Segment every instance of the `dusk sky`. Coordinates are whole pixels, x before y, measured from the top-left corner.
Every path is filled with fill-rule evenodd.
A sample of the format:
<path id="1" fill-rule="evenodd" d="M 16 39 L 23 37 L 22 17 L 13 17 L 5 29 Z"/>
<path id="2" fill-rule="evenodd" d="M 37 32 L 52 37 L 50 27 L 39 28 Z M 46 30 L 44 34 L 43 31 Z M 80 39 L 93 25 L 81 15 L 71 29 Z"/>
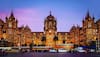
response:
<path id="1" fill-rule="evenodd" d="M 35 32 L 39 32 L 43 31 L 44 23 L 44 19 L 48 16 L 50 11 L 52 11 L 52 15 L 57 19 L 57 31 L 64 32 L 66 32 L 70 30 L 70 29 L 73 25 L 73 24 L 77 25 L 78 23 L 81 27 L 82 25 L 82 21 L 85 16 L 86 16 L 86 12 L 89 10 L 91 16 L 93 16 L 94 15 L 97 21 L 100 17 L 100 0 L 0 0 L 0 19 L 1 17 L 4 21 L 6 16 L 10 17 L 9 16 L 12 9 L 14 13 L 16 19 L 18 19 L 18 25 L 19 27 L 23 25 L 26 26 L 24 25 L 28 25 L 34 33 Z"/>

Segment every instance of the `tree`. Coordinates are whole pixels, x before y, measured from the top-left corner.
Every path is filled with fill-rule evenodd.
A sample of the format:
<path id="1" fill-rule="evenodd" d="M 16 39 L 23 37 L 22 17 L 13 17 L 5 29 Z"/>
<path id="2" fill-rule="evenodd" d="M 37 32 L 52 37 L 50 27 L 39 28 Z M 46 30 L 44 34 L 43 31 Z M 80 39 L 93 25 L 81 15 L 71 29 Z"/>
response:
<path id="1" fill-rule="evenodd" d="M 63 44 L 65 44 L 66 40 L 63 40 Z"/>
<path id="2" fill-rule="evenodd" d="M 31 43 L 30 43 L 29 47 L 30 45 L 30 51 L 32 51 L 33 45 L 35 44 Z"/>
<path id="3" fill-rule="evenodd" d="M 44 44 L 45 46 L 46 38 L 44 35 L 41 40 L 43 42 L 43 46 Z"/>
<path id="4" fill-rule="evenodd" d="M 4 38 L 1 38 L 1 41 L 0 46 L 5 47 L 5 43 L 6 43 Z"/>
<path id="5" fill-rule="evenodd" d="M 56 46 L 56 41 L 58 41 L 58 37 L 56 35 L 53 39 L 53 40 L 55 43 Z"/>

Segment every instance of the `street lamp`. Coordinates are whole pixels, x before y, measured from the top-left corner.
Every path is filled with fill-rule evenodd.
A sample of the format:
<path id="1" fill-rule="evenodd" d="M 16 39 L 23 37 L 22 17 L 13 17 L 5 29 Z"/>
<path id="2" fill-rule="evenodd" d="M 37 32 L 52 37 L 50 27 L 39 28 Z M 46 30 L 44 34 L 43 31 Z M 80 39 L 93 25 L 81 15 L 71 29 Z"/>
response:
<path id="1" fill-rule="evenodd" d="M 51 33 L 51 30 L 49 30 L 49 33 Z"/>
<path id="2" fill-rule="evenodd" d="M 17 34 L 20 36 L 18 40 L 19 40 L 18 46 L 20 51 L 21 47 L 21 34 Z"/>

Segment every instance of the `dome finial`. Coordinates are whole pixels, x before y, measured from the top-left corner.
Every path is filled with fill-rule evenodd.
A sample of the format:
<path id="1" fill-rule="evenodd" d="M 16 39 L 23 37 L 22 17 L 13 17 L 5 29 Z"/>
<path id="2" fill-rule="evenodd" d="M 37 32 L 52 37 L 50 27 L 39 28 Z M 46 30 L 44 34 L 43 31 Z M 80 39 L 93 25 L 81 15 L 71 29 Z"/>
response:
<path id="1" fill-rule="evenodd" d="M 90 10 L 88 10 L 85 17 L 87 20 L 87 18 L 91 18 L 89 11 Z"/>
<path id="2" fill-rule="evenodd" d="M 15 18 L 13 12 L 13 10 L 11 10 L 10 17 L 8 18 Z"/>
<path id="3" fill-rule="evenodd" d="M 95 19 L 94 14 L 93 15 L 92 19 L 94 20 Z"/>
<path id="4" fill-rule="evenodd" d="M 53 12 L 50 11 L 50 17 L 52 14 L 51 13 Z"/>
<path id="5" fill-rule="evenodd" d="M 15 16 L 13 14 L 13 10 L 11 10 L 11 15 L 9 16 Z"/>
<path id="6" fill-rule="evenodd" d="M 86 16 L 89 17 L 90 16 L 89 11 L 88 9 L 87 14 Z"/>

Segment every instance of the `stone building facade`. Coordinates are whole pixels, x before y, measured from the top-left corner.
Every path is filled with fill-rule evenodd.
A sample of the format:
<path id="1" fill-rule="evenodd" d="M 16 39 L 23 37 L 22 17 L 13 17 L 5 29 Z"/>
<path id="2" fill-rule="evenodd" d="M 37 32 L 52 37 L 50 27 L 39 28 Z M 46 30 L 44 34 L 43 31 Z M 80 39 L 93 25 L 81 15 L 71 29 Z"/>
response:
<path id="1" fill-rule="evenodd" d="M 46 17 L 44 21 L 44 29 L 43 27 L 44 31 L 42 32 L 32 32 L 30 28 L 28 26 L 24 26 L 18 27 L 18 22 L 16 18 L 15 19 L 14 15 L 12 11 L 10 17 L 6 17 L 5 19 L 6 19 L 5 23 L 1 18 L 0 21 L 0 38 L 3 38 L 9 42 L 12 42 L 14 46 L 23 45 L 29 45 L 30 43 L 34 43 L 34 45 L 42 45 L 54 47 L 56 45 L 66 44 L 71 43 L 76 45 L 80 45 L 84 46 L 85 45 L 90 45 L 88 44 L 92 41 L 96 41 L 97 38 L 100 39 L 100 19 L 96 21 L 95 18 L 90 16 L 89 12 L 88 11 L 85 17 L 82 21 L 82 26 L 81 28 L 78 24 L 77 26 L 73 25 L 70 30 L 69 32 L 58 32 L 57 29 L 57 21 L 55 17 L 50 13 L 49 16 Z"/>
<path id="2" fill-rule="evenodd" d="M 6 18 L 5 23 L 1 18 L 0 21 L 0 39 L 3 38 L 5 39 L 3 40 L 5 40 L 12 43 L 14 46 L 18 46 L 19 44 L 22 45 L 26 45 L 24 44 L 30 45 L 28 44 L 32 42 L 32 38 L 31 40 L 32 36 L 31 29 L 27 26 L 23 27 L 25 26 L 19 27 L 18 26 L 18 22 L 16 18 L 15 19 L 14 15 L 12 11 L 10 17 L 6 17 L 5 20 Z"/>

